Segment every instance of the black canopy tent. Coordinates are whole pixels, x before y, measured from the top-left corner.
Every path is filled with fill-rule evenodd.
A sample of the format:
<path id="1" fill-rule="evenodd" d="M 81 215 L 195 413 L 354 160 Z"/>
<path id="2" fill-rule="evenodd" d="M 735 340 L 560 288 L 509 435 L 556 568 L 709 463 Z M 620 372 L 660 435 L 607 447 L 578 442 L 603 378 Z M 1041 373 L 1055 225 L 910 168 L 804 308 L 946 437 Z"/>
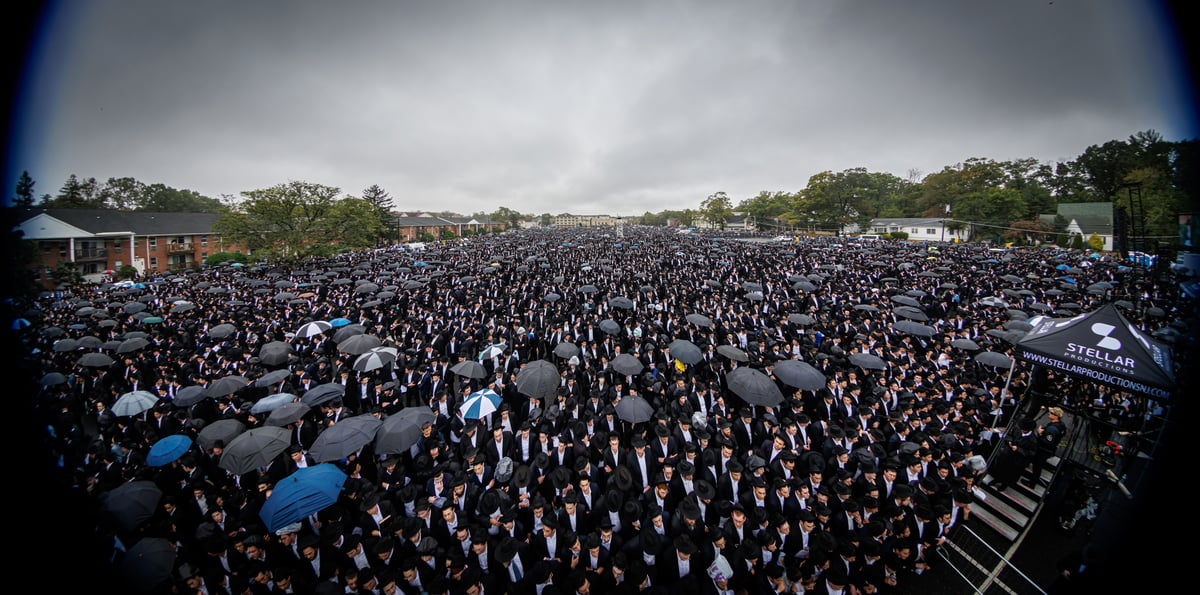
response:
<path id="1" fill-rule="evenodd" d="M 1170 348 L 1129 322 L 1112 303 L 1093 311 L 1070 318 L 1043 318 L 1030 320 L 1034 327 L 1016 345 L 1015 358 L 1083 381 L 1106 385 L 1140 398 L 1155 401 L 1168 408 L 1177 385 Z M 1138 415 L 1133 428 L 1116 421 L 1100 408 L 1088 408 L 1081 399 L 1076 401 L 1080 406 L 1073 409 L 1066 403 L 1073 400 L 1069 395 L 1055 395 L 1064 400 L 1063 407 L 1069 412 L 1072 438 L 1062 453 L 1062 459 L 1101 476 L 1117 471 L 1123 473 L 1137 451 L 1155 451 L 1160 437 L 1161 421 L 1167 415 Z M 1028 399 L 1028 415 L 1037 416 L 1038 399 Z"/>
<path id="2" fill-rule="evenodd" d="M 1113 304 L 1109 304 L 1089 313 L 1066 319 L 1042 319 L 1018 342 L 1016 357 L 1036 365 L 1052 368 L 1077 377 L 1161 400 L 1169 400 L 1176 384 L 1170 349 L 1130 323 Z"/>

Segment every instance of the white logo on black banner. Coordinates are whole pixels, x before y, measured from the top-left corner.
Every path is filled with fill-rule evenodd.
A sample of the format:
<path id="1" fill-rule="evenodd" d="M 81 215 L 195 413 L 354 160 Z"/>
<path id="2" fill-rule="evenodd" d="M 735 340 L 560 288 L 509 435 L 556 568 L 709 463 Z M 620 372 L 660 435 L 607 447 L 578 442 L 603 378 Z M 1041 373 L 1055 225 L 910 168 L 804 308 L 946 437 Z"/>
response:
<path id="1" fill-rule="evenodd" d="M 1116 329 L 1115 326 L 1104 323 L 1094 323 L 1090 330 L 1101 337 L 1097 344 L 1098 347 L 1111 350 L 1118 350 L 1122 348 L 1122 343 L 1117 339 L 1110 336 Z"/>

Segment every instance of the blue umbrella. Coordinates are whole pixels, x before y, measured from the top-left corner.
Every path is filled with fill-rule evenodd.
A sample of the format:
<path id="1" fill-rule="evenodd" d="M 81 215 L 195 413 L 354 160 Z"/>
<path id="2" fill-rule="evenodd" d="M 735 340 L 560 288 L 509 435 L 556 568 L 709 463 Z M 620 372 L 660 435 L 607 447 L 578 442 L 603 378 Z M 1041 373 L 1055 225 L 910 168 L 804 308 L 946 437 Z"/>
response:
<path id="1" fill-rule="evenodd" d="M 342 318 L 336 318 L 329 321 L 330 325 L 335 328 L 345 326 L 351 323 L 350 319 Z"/>
<path id="2" fill-rule="evenodd" d="M 166 465 L 178 459 L 190 449 L 193 443 L 192 439 L 185 435 L 175 434 L 158 440 L 151 448 L 146 458 L 147 464 L 152 467 L 158 467 Z"/>
<path id="3" fill-rule="evenodd" d="M 260 510 L 259 515 L 265 523 L 268 531 L 272 533 L 281 528 L 322 510 L 335 503 L 347 476 L 333 464 L 320 464 L 301 469 L 279 481 Z"/>
<path id="4" fill-rule="evenodd" d="M 480 419 L 489 415 L 497 410 L 501 402 L 501 397 L 496 393 L 489 389 L 483 389 L 474 393 L 471 393 L 463 403 L 460 409 L 466 419 Z"/>

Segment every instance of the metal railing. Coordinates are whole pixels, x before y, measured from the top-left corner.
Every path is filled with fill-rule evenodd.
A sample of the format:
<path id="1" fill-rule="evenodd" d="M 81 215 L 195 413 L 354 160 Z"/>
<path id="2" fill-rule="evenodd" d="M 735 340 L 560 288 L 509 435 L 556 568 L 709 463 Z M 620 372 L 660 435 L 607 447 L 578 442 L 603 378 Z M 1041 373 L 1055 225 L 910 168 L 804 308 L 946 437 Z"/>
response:
<path id="1" fill-rule="evenodd" d="M 1011 563 L 1006 555 L 996 550 L 981 537 L 967 526 L 960 525 L 942 547 L 935 551 L 965 581 L 979 594 L 995 594 L 1022 595 L 1035 593 L 1045 595 L 1045 591 L 1030 578 Z"/>
<path id="2" fill-rule="evenodd" d="M 81 260 L 104 259 L 107 255 L 106 249 L 102 248 L 76 248 L 74 254 L 74 260 Z"/>

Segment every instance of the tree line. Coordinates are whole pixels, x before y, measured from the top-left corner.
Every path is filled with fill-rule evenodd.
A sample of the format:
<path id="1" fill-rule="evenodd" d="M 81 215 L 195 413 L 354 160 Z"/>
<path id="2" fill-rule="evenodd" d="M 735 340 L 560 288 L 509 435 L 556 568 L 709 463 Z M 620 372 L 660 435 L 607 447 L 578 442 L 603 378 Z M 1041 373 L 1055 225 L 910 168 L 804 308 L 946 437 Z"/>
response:
<path id="1" fill-rule="evenodd" d="M 1005 228 L 1037 233 L 1054 231 L 1038 215 L 1055 213 L 1059 203 L 1108 202 L 1129 208 L 1131 190 L 1140 191 L 1148 236 L 1173 236 L 1176 232 L 1176 213 L 1192 209 L 1197 195 L 1197 140 L 1170 142 L 1151 129 L 1126 138 L 1087 147 L 1076 159 L 1050 164 L 1030 158 L 1002 161 L 974 157 L 922 177 L 918 171 L 910 171 L 905 179 L 887 172 L 873 172 L 863 168 L 821 172 L 809 178 L 807 186 L 797 191 L 765 191 L 734 204 L 722 191 L 709 196 L 692 212 L 666 211 L 642 216 L 643 222 L 654 224 L 674 216 L 686 225 L 697 218 L 716 223 L 727 219 L 736 211 L 755 218 L 760 225 L 791 229 L 834 230 L 855 222 L 864 228 L 875 218 L 946 217 L 952 228 L 974 224 L 999 236 Z"/>

